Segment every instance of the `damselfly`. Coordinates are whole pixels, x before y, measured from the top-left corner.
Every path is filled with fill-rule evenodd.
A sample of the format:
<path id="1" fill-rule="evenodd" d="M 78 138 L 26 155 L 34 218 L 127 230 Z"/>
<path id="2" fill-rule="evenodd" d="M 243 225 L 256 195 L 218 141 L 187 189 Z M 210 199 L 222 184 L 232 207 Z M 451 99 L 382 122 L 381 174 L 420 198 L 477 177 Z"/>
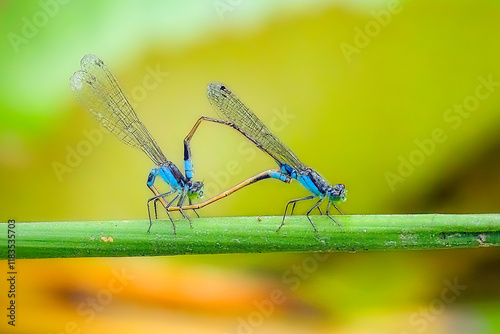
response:
<path id="1" fill-rule="evenodd" d="M 167 210 L 167 214 L 173 226 L 173 231 L 175 235 L 175 225 L 168 212 L 168 208 L 177 200 L 176 204 L 184 218 L 189 219 L 182 208 L 186 197 L 190 205 L 192 200 L 203 196 L 203 182 L 192 182 L 193 172 L 192 168 L 186 170 L 184 176 L 176 165 L 167 159 L 156 142 L 138 118 L 115 78 L 103 61 L 93 55 L 85 55 L 81 61 L 81 70 L 74 73 L 70 80 L 70 85 L 78 101 L 108 130 L 127 145 L 141 149 L 156 165 L 149 174 L 147 184 L 155 196 L 149 199 L 147 203 L 150 222 L 149 231 L 152 224 L 150 209 L 150 202 L 154 201 L 155 214 L 157 218 L 156 202 L 160 201 Z M 157 176 L 161 177 L 170 187 L 171 191 L 161 194 L 154 185 Z M 174 196 L 169 202 L 164 201 L 167 196 Z"/>
<path id="2" fill-rule="evenodd" d="M 185 165 L 192 167 L 191 153 L 189 144 L 195 132 L 203 120 L 227 125 L 237 130 L 262 150 L 271 156 L 277 163 L 280 169 L 267 171 L 257 175 L 243 182 L 220 195 L 203 203 L 184 207 L 181 209 L 197 209 L 209 204 L 253 182 L 266 178 L 275 178 L 287 183 L 294 179 L 300 182 L 305 188 L 311 192 L 311 196 L 291 200 L 287 203 L 281 224 L 277 231 L 283 226 L 288 208 L 292 204 L 291 215 L 297 202 L 310 199 L 319 198 L 306 215 L 315 231 L 317 230 L 309 215 L 316 207 L 322 215 L 320 204 L 327 199 L 326 215 L 333 220 L 336 224 L 340 225 L 334 218 L 329 216 L 331 204 L 342 214 L 342 212 L 336 205 L 346 200 L 346 190 L 343 184 L 332 186 L 318 173 L 311 168 L 304 165 L 291 150 L 281 143 L 252 111 L 231 91 L 221 83 L 209 83 L 207 94 L 210 102 L 222 119 L 216 119 L 203 116 L 198 120 L 184 142 L 184 151 Z M 176 210 L 181 208 L 170 207 L 169 210 Z"/>

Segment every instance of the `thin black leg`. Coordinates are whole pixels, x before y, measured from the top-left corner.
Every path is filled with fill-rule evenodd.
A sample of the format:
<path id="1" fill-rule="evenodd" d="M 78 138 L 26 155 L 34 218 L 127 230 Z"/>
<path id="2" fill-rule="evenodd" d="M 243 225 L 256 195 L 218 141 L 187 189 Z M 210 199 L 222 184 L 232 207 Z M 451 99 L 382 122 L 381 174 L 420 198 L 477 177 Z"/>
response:
<path id="1" fill-rule="evenodd" d="M 321 208 L 318 206 L 317 208 L 321 216 L 322 215 L 323 215 Z"/>
<path id="2" fill-rule="evenodd" d="M 182 214 L 184 218 L 188 220 L 191 228 L 192 228 L 191 220 L 190 219 L 187 215 L 182 208 L 182 205 L 186 197 L 187 193 L 187 189 L 183 189 L 182 194 L 181 194 L 178 202 L 177 205 L 180 209 L 180 213 Z"/>
<path id="3" fill-rule="evenodd" d="M 171 221 L 173 228 L 173 234 L 176 234 L 176 229 L 175 225 L 168 212 L 168 210 L 166 210 L 167 214 L 169 217 Z M 171 206 L 174 201 L 179 197 L 179 194 L 175 194 L 177 195 L 167 204 L 166 209 Z"/>
<path id="4" fill-rule="evenodd" d="M 194 213 L 195 213 L 198 218 L 200 218 L 200 217 L 196 210 L 194 209 L 192 209 Z M 192 206 L 192 201 L 189 197 L 188 199 L 189 205 Z"/>
<path id="5" fill-rule="evenodd" d="M 277 232 L 279 231 L 284 224 L 285 219 L 287 210 L 289 205 L 292 204 L 293 204 L 292 209 L 292 214 L 296 202 L 312 199 L 316 197 L 315 195 L 311 195 L 309 196 L 297 199 L 291 200 L 287 203 L 281 224 L 276 231 Z"/>
<path id="6" fill-rule="evenodd" d="M 155 219 L 157 219 L 158 218 L 157 213 L 156 202 L 157 202 L 159 198 L 165 197 L 171 194 L 174 191 L 169 191 L 169 192 L 157 195 L 149 199 L 148 199 L 147 203 L 148 215 L 150 223 L 147 233 L 149 233 L 152 226 L 152 222 L 150 208 L 150 203 L 153 199 L 154 202 L 153 202 L 155 213 Z M 173 224 L 174 224 L 172 219 L 170 215 L 167 210 L 167 215 L 172 223 Z M 175 224 L 174 226 L 174 235 L 175 233 Z"/>
<path id="7" fill-rule="evenodd" d="M 345 214 L 334 204 L 333 205 L 339 212 L 340 213 L 343 215 Z"/>
<path id="8" fill-rule="evenodd" d="M 309 220 L 315 231 L 316 232 L 318 232 L 310 217 L 309 216 L 311 212 L 315 209 L 319 207 L 319 206 L 324 200 L 324 198 L 321 198 L 321 199 L 317 201 L 313 207 L 306 213 L 306 215 Z"/>
<path id="9" fill-rule="evenodd" d="M 331 216 L 329 215 L 330 207 L 331 202 L 329 200 L 327 207 L 326 213 L 327 217 L 328 217 L 340 227 L 343 232 L 345 232 L 341 224 L 337 221 Z M 337 206 L 333 204 L 334 207 L 342 214 L 343 214 L 338 208 Z"/>

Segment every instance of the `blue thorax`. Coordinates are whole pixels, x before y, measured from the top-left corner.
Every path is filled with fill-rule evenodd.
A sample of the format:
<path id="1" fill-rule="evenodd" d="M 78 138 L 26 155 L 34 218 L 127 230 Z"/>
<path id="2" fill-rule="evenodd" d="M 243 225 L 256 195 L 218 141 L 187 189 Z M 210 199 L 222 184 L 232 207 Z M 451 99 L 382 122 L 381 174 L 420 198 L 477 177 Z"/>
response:
<path id="1" fill-rule="evenodd" d="M 297 171 L 290 166 L 284 163 L 279 163 L 281 171 L 285 174 L 298 181 L 308 190 L 312 193 L 317 196 L 324 197 L 326 194 L 326 190 L 329 185 L 320 175 L 309 167 L 305 167 L 302 169 Z"/>
<path id="2" fill-rule="evenodd" d="M 168 164 L 160 166 L 156 168 L 152 169 L 147 182 L 148 186 L 153 186 L 156 176 L 160 176 L 171 188 L 172 190 L 177 191 L 183 188 L 186 184 L 186 180 L 184 176 L 176 166 L 172 163 L 168 163 Z"/>

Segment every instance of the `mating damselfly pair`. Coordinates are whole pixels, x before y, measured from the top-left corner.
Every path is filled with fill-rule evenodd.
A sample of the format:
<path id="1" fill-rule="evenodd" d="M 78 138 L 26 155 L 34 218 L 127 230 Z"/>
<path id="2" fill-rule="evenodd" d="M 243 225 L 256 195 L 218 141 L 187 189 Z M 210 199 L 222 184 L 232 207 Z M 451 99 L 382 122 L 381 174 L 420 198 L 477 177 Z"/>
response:
<path id="1" fill-rule="evenodd" d="M 284 225 L 288 207 L 292 205 L 290 215 L 294 211 L 296 203 L 303 200 L 318 199 L 306 215 L 315 231 L 318 232 L 310 216 L 311 212 L 317 208 L 321 215 L 320 203 L 327 201 L 326 215 L 337 224 L 341 226 L 329 213 L 332 204 L 341 214 L 342 212 L 336 205 L 346 200 L 346 190 L 343 184 L 332 186 L 313 169 L 304 165 L 293 152 L 280 142 L 251 110 L 230 90 L 223 84 L 214 82 L 209 84 L 207 94 L 209 101 L 221 118 L 217 119 L 203 116 L 199 118 L 184 140 L 184 155 L 185 173 L 183 174 L 176 165 L 167 159 L 156 142 L 138 118 L 115 78 L 103 61 L 93 55 L 85 55 L 81 61 L 81 70 L 74 73 L 70 80 L 70 86 L 79 102 L 107 129 L 126 144 L 141 149 L 156 165 L 149 174 L 147 185 L 155 195 L 147 201 L 150 224 L 148 233 L 152 225 L 150 202 L 153 201 L 156 219 L 157 215 L 156 203 L 160 202 L 165 209 L 175 231 L 175 225 L 169 212 L 178 211 L 191 222 L 185 211 L 192 210 L 198 215 L 196 210 L 227 196 L 248 185 L 264 179 L 273 178 L 289 184 L 293 178 L 299 182 L 312 194 L 306 197 L 290 200 L 286 205 L 282 221 L 277 231 Z M 193 180 L 194 172 L 190 147 L 190 142 L 199 126 L 203 121 L 221 124 L 231 127 L 239 132 L 274 159 L 278 165 L 279 169 L 265 171 L 253 176 L 224 192 L 201 203 L 195 204 L 191 201 L 203 197 L 203 182 Z M 160 193 L 154 184 L 158 175 L 170 186 L 170 192 Z"/>

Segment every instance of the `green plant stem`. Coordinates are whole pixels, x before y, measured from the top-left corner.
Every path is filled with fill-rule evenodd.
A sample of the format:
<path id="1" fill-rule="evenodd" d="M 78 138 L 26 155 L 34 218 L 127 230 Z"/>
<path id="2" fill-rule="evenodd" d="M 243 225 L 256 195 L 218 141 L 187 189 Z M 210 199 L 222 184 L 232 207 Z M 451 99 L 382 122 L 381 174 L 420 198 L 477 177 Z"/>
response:
<path id="1" fill-rule="evenodd" d="M 343 229 L 336 225 L 326 216 L 311 216 L 318 230 L 316 234 L 305 216 L 297 216 L 287 217 L 285 224 L 280 231 L 276 232 L 282 218 L 278 216 L 265 217 L 233 217 L 193 219 L 191 229 L 187 220 L 176 220 L 177 234 L 172 234 L 172 226 L 169 220 L 155 220 L 150 233 L 146 233 L 149 222 L 144 220 L 134 221 L 16 223 L 14 228 L 9 229 L 7 223 L 0 224 L 0 258 L 8 259 L 8 240 L 8 230 L 14 231 L 15 239 L 15 255 L 17 259 L 85 257 L 105 257 L 156 256 L 190 254 L 251 253 L 297 251 L 346 251 L 350 252 L 372 250 L 423 249 L 437 249 L 500 246 L 500 214 L 480 214 L 458 215 L 423 214 L 421 215 L 355 215 L 335 216 L 336 220 L 343 225 Z"/>

